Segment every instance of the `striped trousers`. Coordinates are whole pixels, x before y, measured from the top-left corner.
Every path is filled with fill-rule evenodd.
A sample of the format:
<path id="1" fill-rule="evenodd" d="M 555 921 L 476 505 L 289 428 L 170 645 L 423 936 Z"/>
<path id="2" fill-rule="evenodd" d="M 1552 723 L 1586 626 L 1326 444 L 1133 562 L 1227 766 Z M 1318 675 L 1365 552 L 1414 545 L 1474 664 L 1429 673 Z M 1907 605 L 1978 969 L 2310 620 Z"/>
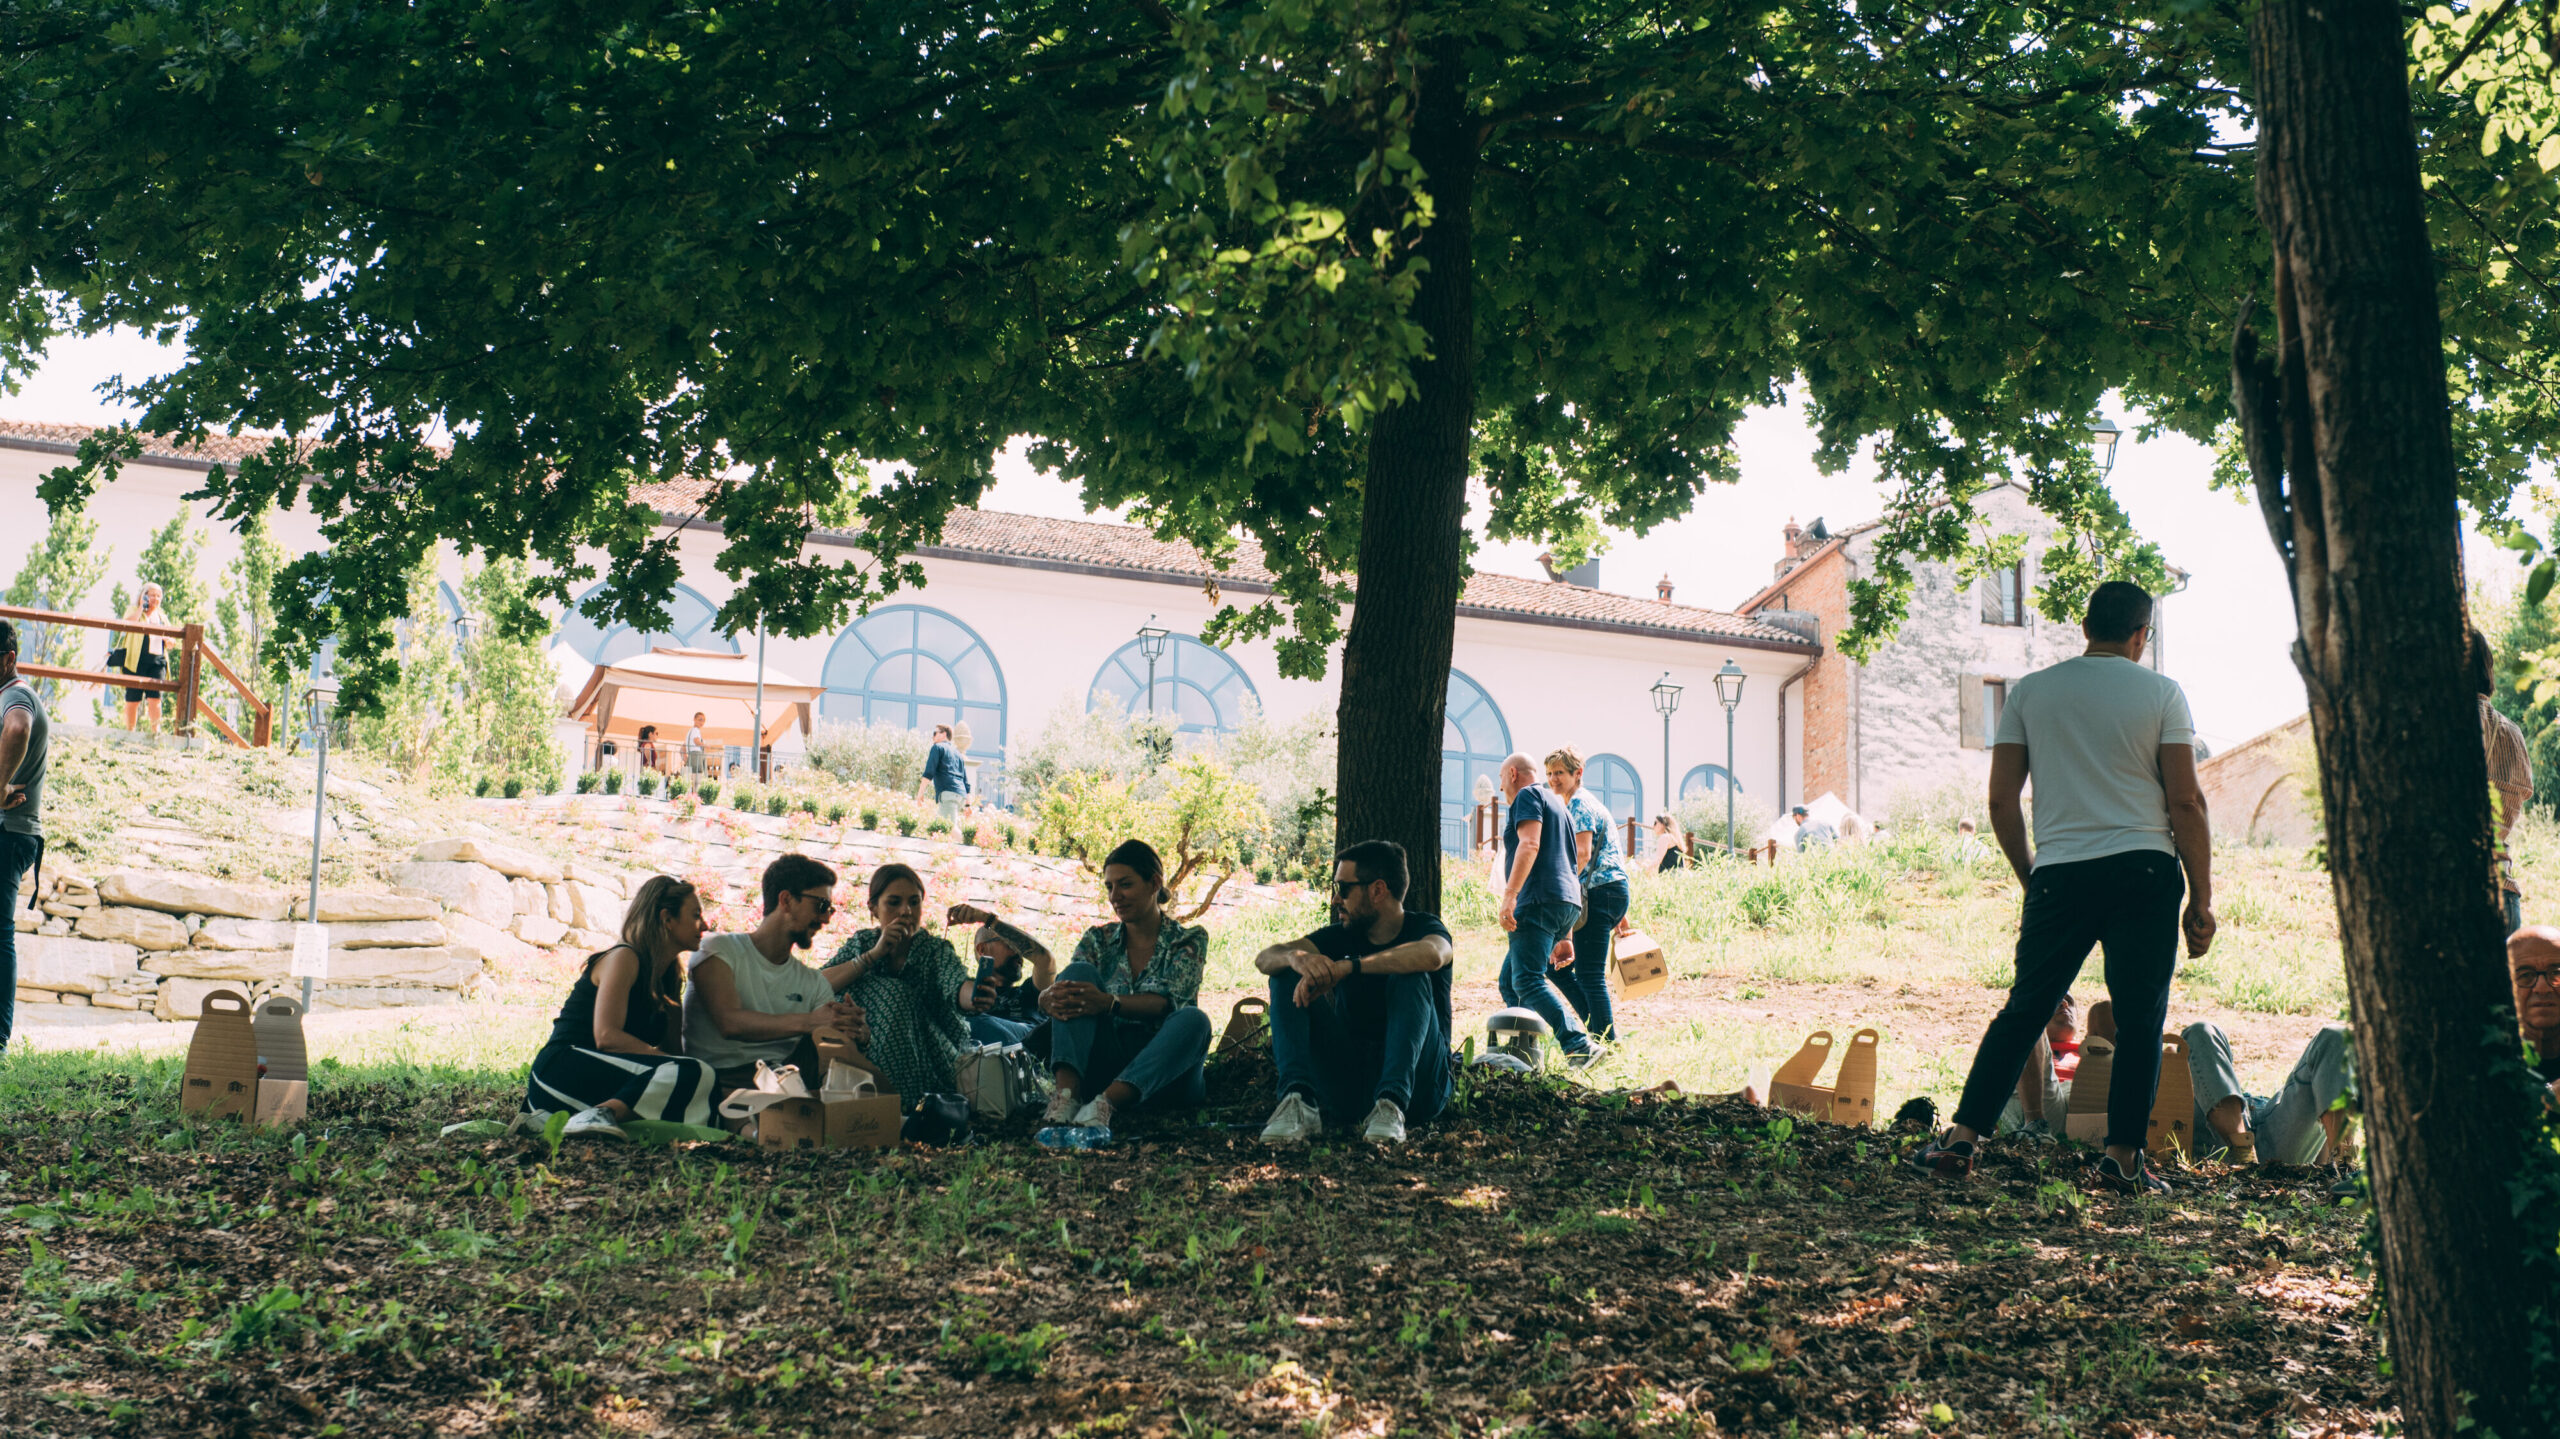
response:
<path id="1" fill-rule="evenodd" d="M 712 1066 L 700 1059 L 678 1056 L 623 1055 L 583 1047 L 547 1045 L 533 1058 L 525 1103 L 531 1111 L 583 1110 L 617 1098 L 628 1106 L 634 1118 L 709 1125 L 714 1078 Z"/>

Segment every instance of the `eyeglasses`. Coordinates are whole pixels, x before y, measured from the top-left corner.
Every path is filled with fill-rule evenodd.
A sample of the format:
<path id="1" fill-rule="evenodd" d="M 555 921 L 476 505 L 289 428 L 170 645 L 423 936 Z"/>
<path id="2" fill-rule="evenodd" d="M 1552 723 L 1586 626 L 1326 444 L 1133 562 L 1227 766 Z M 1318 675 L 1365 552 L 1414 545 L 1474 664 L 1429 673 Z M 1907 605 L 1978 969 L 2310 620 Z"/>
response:
<path id="1" fill-rule="evenodd" d="M 2514 989 L 2520 994 L 2529 993 L 2538 986 L 2546 985 L 2560 993 L 2560 968 L 2536 969 L 2520 969 L 2513 970 Z"/>
<path id="2" fill-rule="evenodd" d="M 1345 880 L 1337 879 L 1334 883 L 1336 895 L 1347 896 L 1366 887 L 1368 881 L 1355 879 L 1351 880 Z"/>
<path id="3" fill-rule="evenodd" d="M 821 919 L 831 916 L 837 906 L 830 896 L 801 893 L 798 897 L 816 906 Z"/>

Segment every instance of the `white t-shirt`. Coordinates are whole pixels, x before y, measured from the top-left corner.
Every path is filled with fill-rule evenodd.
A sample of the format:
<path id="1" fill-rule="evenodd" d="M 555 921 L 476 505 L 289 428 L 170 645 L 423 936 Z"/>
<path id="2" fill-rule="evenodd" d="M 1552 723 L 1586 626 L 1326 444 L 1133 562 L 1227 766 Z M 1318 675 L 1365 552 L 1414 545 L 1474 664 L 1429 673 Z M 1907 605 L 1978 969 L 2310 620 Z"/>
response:
<path id="1" fill-rule="evenodd" d="M 815 1012 L 834 998 L 822 974 L 794 956 L 777 963 L 764 957 L 748 933 L 723 933 L 706 936 L 690 963 L 694 969 L 710 958 L 725 960 L 733 976 L 742 1008 L 750 1012 L 788 1015 Z M 685 1008 L 685 1051 L 718 1069 L 743 1068 L 762 1060 L 778 1064 L 788 1060 L 799 1042 L 798 1036 L 767 1040 L 733 1039 L 721 1033 L 706 1009 L 699 983 L 688 986 Z"/>
<path id="2" fill-rule="evenodd" d="M 2165 744 L 2193 745 L 2193 720 L 2181 687 L 2167 677 L 2117 655 L 2082 655 L 2021 678 L 2011 689 L 1992 743 L 2026 747 L 2031 785 L 2035 865 L 2077 862 L 2140 849 L 2174 853 L 2158 751 Z"/>

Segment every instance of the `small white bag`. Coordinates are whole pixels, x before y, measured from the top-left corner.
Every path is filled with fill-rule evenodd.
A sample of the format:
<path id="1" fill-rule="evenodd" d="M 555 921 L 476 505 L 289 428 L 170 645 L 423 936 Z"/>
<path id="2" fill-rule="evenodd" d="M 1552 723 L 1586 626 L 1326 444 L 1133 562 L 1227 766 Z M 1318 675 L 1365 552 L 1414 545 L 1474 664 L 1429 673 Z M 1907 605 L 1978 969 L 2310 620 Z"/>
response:
<path id="1" fill-rule="evenodd" d="M 960 1052 L 956 1067 L 957 1090 L 968 1101 L 973 1118 L 999 1121 L 1041 1106 L 1045 1100 L 1036 1066 L 1020 1044 L 985 1044 Z"/>

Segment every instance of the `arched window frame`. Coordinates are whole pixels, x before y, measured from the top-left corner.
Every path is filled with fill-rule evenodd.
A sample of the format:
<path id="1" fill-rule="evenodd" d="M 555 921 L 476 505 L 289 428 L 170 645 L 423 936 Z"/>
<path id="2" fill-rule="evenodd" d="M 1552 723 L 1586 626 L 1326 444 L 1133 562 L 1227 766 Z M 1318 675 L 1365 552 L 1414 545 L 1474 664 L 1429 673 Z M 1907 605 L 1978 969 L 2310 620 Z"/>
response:
<path id="1" fill-rule="evenodd" d="M 1745 793 L 1746 789 L 1720 764 L 1701 764 L 1694 767 L 1683 776 L 1678 791 L 1679 799 L 1686 800 L 1713 796 L 1718 792 L 1714 785 L 1720 779 L 1731 783 L 1735 794 Z"/>
<path id="2" fill-rule="evenodd" d="M 1172 727 L 1177 734 L 1229 734 L 1241 727 L 1246 713 L 1243 700 L 1260 705 L 1258 689 L 1247 672 L 1225 651 L 1185 634 L 1168 634 L 1166 651 L 1153 667 L 1158 710 L 1182 715 L 1181 692 L 1188 690 L 1216 717 L 1210 723 L 1180 718 Z M 1146 711 L 1147 661 L 1134 638 L 1111 653 L 1097 670 L 1088 688 L 1087 708 L 1090 712 L 1107 696 L 1132 715 Z"/>
<path id="3" fill-rule="evenodd" d="M 670 623 L 683 623 L 675 601 L 686 600 L 699 607 L 699 617 L 673 631 L 641 632 L 639 648 L 613 658 L 625 658 L 658 647 L 722 650 L 732 654 L 744 652 L 735 637 L 713 630 L 719 607 L 691 587 L 678 583 L 671 596 Z M 560 620 L 560 633 L 578 654 L 592 664 L 605 663 L 603 657 L 622 636 L 633 633 L 628 625 L 618 621 L 609 628 L 599 627 L 577 607 L 602 587 L 601 582 L 582 593 Z"/>
<path id="4" fill-rule="evenodd" d="M 946 611 L 923 605 L 893 605 L 876 608 L 840 633 L 822 665 L 820 713 L 828 718 L 894 725 L 929 733 L 932 724 L 966 721 L 972 731 L 968 754 L 990 768 L 1002 765 L 1010 704 L 1003 669 L 990 644 L 974 627 Z M 883 667 L 905 656 L 935 664 L 949 676 L 953 695 L 949 697 L 875 688 L 871 683 Z M 970 642 L 947 654 L 924 644 L 920 617 L 932 617 L 958 630 Z M 982 653 L 993 684 L 993 697 L 968 693 L 961 664 L 973 653 Z M 861 668 L 861 685 L 837 683 L 840 663 Z"/>
<path id="5" fill-rule="evenodd" d="M 1441 814 L 1443 850 L 1450 854 L 1466 854 L 1469 837 L 1468 815 L 1474 806 L 1474 780 L 1478 774 L 1489 774 L 1499 785 L 1501 764 L 1512 751 L 1507 720 L 1487 689 L 1455 667 L 1450 672 L 1445 708 Z M 1489 716 L 1496 744 L 1489 748 L 1477 747 L 1487 735 L 1469 730 Z M 1460 748 L 1451 748 L 1451 731 L 1456 731 Z"/>
<path id="6" fill-rule="evenodd" d="M 1635 765 L 1622 756 L 1604 752 L 1589 757 L 1585 762 L 1584 786 L 1610 811 L 1624 841 L 1626 821 L 1635 820 L 1639 839 L 1645 834 L 1649 817 L 1644 810 L 1644 789 L 1641 773 Z"/>

